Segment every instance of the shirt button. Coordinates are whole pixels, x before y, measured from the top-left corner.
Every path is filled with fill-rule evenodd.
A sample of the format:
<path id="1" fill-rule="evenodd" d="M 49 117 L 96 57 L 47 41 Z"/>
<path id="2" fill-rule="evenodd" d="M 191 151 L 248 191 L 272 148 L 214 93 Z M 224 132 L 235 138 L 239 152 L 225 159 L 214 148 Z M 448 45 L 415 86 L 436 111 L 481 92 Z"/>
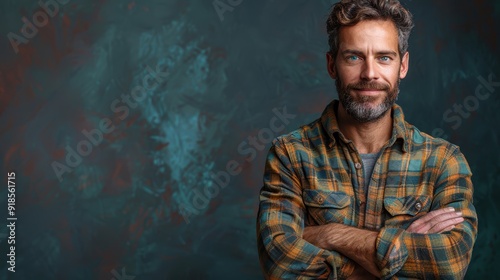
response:
<path id="1" fill-rule="evenodd" d="M 323 197 L 319 197 L 317 200 L 318 203 L 321 204 L 325 201 L 324 200 Z"/>
<path id="2" fill-rule="evenodd" d="M 357 162 L 356 164 L 355 162 L 355 167 L 356 169 L 360 169 L 362 167 L 361 163 Z"/>
<path id="3" fill-rule="evenodd" d="M 416 210 L 419 211 L 421 210 L 422 206 L 423 205 L 419 202 L 418 201 L 415 205 Z"/>

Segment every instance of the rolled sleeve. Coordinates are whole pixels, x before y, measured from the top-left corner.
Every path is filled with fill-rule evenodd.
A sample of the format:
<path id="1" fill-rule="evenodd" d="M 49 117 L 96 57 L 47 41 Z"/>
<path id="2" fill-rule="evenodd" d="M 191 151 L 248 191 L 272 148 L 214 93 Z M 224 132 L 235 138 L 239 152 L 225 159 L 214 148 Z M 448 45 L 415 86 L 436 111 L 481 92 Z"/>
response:
<path id="1" fill-rule="evenodd" d="M 334 256 L 332 252 L 319 248 L 309 243 L 302 238 L 304 226 L 304 219 L 305 207 L 302 200 L 300 186 L 300 181 L 293 171 L 290 159 L 281 142 L 277 140 L 269 152 L 266 164 L 264 178 L 264 185 L 260 193 L 260 203 L 257 221 L 257 238 L 260 262 L 266 279 L 337 279 L 336 258 L 341 258 L 338 254 Z"/>
<path id="2" fill-rule="evenodd" d="M 454 207 L 457 211 L 461 211 L 464 221 L 456 226 L 453 230 L 444 233 L 426 234 L 410 233 L 400 228 L 383 228 L 379 233 L 376 244 L 378 265 L 382 273 L 382 279 L 388 279 L 394 276 L 405 278 L 432 279 L 463 279 L 470 261 L 477 234 L 477 213 L 472 203 L 473 197 L 473 189 L 470 170 L 464 157 L 457 148 L 451 150 L 450 155 L 444 163 L 437 177 L 431 211 L 446 207 Z"/>
<path id="3" fill-rule="evenodd" d="M 378 266 L 381 271 L 382 279 L 388 279 L 400 271 L 404 264 L 405 264 L 408 257 L 408 251 L 404 241 L 405 241 L 402 235 L 406 232 L 402 229 L 396 228 L 383 228 L 379 233 L 376 240 L 377 256 Z"/>

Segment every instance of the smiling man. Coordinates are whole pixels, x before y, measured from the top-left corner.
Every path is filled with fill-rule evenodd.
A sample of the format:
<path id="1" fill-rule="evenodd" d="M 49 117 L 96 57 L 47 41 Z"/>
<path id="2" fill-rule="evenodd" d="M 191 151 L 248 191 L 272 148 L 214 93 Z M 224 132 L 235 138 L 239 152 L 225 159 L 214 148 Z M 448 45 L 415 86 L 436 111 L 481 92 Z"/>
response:
<path id="1" fill-rule="evenodd" d="M 335 4 L 327 21 L 330 49 L 326 56 L 328 72 L 335 81 L 339 98 L 328 105 L 319 119 L 275 140 L 267 159 L 257 221 L 257 236 L 260 260 L 266 279 L 462 279 L 467 271 L 477 233 L 477 216 L 473 203 L 473 189 L 470 169 L 458 147 L 443 140 L 431 137 L 406 122 L 402 110 L 395 102 L 399 93 L 399 83 L 407 74 L 409 65 L 408 40 L 413 23 L 410 13 L 395 0 L 346 0 Z"/>

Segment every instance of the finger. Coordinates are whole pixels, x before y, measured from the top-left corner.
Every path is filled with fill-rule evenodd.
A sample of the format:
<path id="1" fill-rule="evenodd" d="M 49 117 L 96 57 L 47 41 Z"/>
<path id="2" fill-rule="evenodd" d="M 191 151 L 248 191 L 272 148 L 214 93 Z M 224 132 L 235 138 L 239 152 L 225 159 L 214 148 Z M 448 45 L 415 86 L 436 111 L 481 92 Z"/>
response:
<path id="1" fill-rule="evenodd" d="M 411 224 L 407 231 L 418 233 L 426 233 L 432 228 L 439 224 L 451 219 L 455 219 L 461 217 L 461 212 L 446 212 L 440 211 L 436 216 L 434 212 L 434 216 L 431 220 L 427 219 L 423 219 L 423 217 Z M 445 223 L 441 229 L 456 223 L 452 222 Z"/>
<path id="2" fill-rule="evenodd" d="M 418 232 L 424 233 L 428 233 L 432 228 L 438 226 L 438 228 L 441 224 L 445 227 L 455 224 L 454 219 L 461 218 L 461 213 L 459 212 L 453 212 L 451 213 L 447 213 L 437 216 L 433 219 L 422 225 L 417 228 Z M 463 221 L 464 220 L 457 222 L 459 223 Z"/>
<path id="3" fill-rule="evenodd" d="M 463 222 L 465 218 L 461 217 L 457 217 L 459 218 L 454 218 L 446 220 L 440 223 L 435 224 L 434 226 L 429 229 L 427 233 L 439 233 L 445 231 L 443 230 L 452 226 L 454 226 L 453 227 Z"/>
<path id="4" fill-rule="evenodd" d="M 415 227 L 419 227 L 419 226 L 428 222 L 436 217 L 441 215 L 444 214 L 452 212 L 455 210 L 453 207 L 448 207 L 444 208 L 432 211 L 426 214 L 417 220 L 412 223 Z"/>
<path id="5" fill-rule="evenodd" d="M 441 215 L 442 214 L 451 212 L 455 210 L 453 207 L 448 207 L 444 208 L 432 211 L 419 218 L 419 219 L 413 222 L 409 228 L 409 229 L 418 230 L 428 222 L 437 216 Z"/>
<path id="6" fill-rule="evenodd" d="M 438 233 L 442 233 L 450 231 L 456 227 L 455 225 L 451 226 L 450 226 L 444 229 L 439 232 L 435 232 Z"/>

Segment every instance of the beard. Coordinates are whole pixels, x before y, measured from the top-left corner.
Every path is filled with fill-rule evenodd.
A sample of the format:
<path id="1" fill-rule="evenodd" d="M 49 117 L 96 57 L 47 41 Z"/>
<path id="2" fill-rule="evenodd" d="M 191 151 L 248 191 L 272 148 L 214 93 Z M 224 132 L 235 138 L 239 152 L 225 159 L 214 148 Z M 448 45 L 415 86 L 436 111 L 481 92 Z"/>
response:
<path id="1" fill-rule="evenodd" d="M 363 81 L 345 85 L 341 82 L 338 76 L 335 83 L 339 95 L 339 99 L 343 107 L 346 109 L 347 113 L 357 121 L 361 123 L 375 122 L 384 116 L 389 109 L 391 109 L 397 99 L 399 92 L 399 87 L 400 79 L 399 77 L 394 87 L 392 88 L 387 84 L 383 84 L 375 82 Z M 374 101 L 379 97 L 373 96 L 363 96 L 359 98 L 355 98 L 355 96 L 351 94 L 351 90 L 364 89 L 381 90 L 385 92 L 385 96 L 383 102 L 373 107 L 369 104 Z"/>

